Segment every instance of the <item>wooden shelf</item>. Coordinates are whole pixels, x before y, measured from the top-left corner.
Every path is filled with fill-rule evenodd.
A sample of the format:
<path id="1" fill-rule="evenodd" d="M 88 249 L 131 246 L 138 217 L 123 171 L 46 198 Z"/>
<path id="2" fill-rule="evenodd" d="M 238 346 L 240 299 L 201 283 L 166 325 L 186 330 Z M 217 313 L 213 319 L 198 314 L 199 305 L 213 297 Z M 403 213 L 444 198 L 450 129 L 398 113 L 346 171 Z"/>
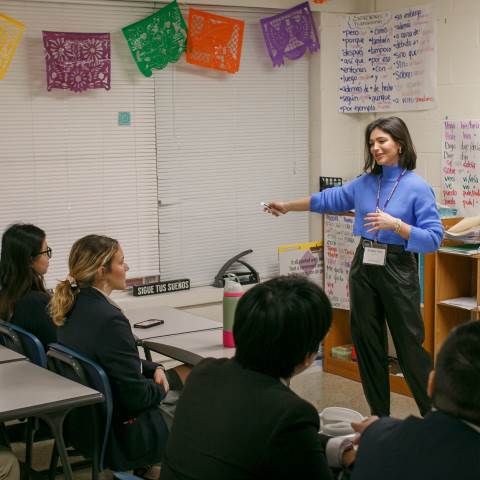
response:
<path id="1" fill-rule="evenodd" d="M 479 255 L 469 256 L 458 255 L 453 252 L 442 251 L 436 254 L 435 309 L 435 322 L 434 351 L 436 355 L 452 329 L 461 324 L 471 320 L 479 319 L 478 305 L 480 304 L 480 288 L 479 284 L 480 272 L 480 259 Z M 448 300 L 452 300 L 462 297 L 468 297 L 473 299 L 471 308 L 452 304 L 442 303 Z"/>
<path id="2" fill-rule="evenodd" d="M 328 373 L 331 373 L 360 382 L 360 377 L 357 363 L 352 361 L 345 360 L 334 358 L 329 355 L 324 357 L 324 363 L 323 370 Z M 393 392 L 405 395 L 411 396 L 410 391 L 403 377 L 395 375 L 389 375 L 390 389 Z"/>

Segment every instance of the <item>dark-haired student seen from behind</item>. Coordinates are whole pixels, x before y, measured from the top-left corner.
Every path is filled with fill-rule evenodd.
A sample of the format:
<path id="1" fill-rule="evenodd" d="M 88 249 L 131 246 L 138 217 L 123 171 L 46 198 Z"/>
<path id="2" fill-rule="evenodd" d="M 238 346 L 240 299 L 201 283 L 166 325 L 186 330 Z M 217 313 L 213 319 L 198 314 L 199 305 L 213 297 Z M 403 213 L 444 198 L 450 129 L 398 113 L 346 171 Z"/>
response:
<path id="1" fill-rule="evenodd" d="M 473 321 L 462 325 L 453 330 L 437 354 L 435 370 L 431 372 L 428 389 L 434 409 L 423 419 L 412 416 L 404 420 L 385 418 L 378 420 L 372 418 L 354 426 L 361 434 L 359 450 L 353 475 L 353 480 L 426 480 L 480 480 L 480 321 Z"/>
<path id="2" fill-rule="evenodd" d="M 332 311 L 329 301 L 322 289 L 304 277 L 291 276 L 277 278 L 257 285 L 243 295 L 237 306 L 233 333 L 237 350 L 233 359 L 205 359 L 195 367 L 189 377 L 179 402 L 162 465 L 161 480 L 173 480 L 290 479 L 296 478 L 322 480 L 333 479 L 329 465 L 336 467 L 350 464 L 355 456 L 350 443 L 341 437 L 331 439 L 319 433 L 319 416 L 313 405 L 299 397 L 289 387 L 290 378 L 308 368 L 316 357 L 320 343 L 330 327 Z"/>
<path id="3" fill-rule="evenodd" d="M 39 338 L 44 346 L 56 341 L 56 328 L 52 321 L 48 311 L 48 303 L 50 299 L 44 284 L 44 275 L 48 272 L 49 260 L 52 255 L 52 249 L 48 246 L 45 232 L 34 225 L 28 224 L 13 224 L 3 233 L 2 240 L 0 262 L 0 319 L 11 322 L 23 328 Z"/>
<path id="4" fill-rule="evenodd" d="M 349 278 L 351 332 L 357 355 L 363 389 L 373 415 L 384 416 L 390 415 L 390 400 L 386 321 L 391 332 L 401 369 L 422 415 L 430 411 L 430 400 L 427 394 L 427 383 L 432 364 L 430 356 L 423 348 L 424 328 L 420 307 L 420 290 L 415 253 L 433 252 L 439 247 L 443 234 L 443 227 L 439 217 L 433 190 L 423 179 L 414 173 L 417 156 L 407 126 L 399 117 L 376 119 L 366 127 L 364 173 L 344 186 L 331 188 L 302 199 L 285 202 L 271 202 L 269 211 L 276 216 L 292 211 L 310 211 L 319 213 L 355 210 L 353 234 L 361 236 L 351 267 Z"/>

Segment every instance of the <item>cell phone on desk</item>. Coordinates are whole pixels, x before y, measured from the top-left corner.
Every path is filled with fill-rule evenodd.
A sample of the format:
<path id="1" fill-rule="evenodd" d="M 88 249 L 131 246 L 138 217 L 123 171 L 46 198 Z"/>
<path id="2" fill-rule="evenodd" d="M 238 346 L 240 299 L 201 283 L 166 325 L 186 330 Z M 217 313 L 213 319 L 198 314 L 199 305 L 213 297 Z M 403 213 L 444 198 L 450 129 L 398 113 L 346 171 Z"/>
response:
<path id="1" fill-rule="evenodd" d="M 134 323 L 134 328 L 136 328 L 145 329 L 164 324 L 164 320 L 160 319 L 148 319 L 146 320 Z"/>

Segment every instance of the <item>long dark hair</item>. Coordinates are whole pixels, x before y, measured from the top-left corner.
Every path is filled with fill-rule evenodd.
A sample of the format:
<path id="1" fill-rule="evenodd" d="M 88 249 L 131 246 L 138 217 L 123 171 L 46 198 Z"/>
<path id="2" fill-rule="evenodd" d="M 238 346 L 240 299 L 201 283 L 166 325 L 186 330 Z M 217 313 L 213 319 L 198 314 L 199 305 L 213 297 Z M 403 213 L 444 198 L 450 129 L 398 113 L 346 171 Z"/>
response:
<path id="1" fill-rule="evenodd" d="M 25 295 L 31 289 L 46 292 L 43 276 L 34 271 L 32 265 L 32 261 L 40 252 L 46 236 L 45 232 L 41 229 L 31 224 L 13 224 L 3 234 L 1 245 L 0 268 L 0 318 L 7 321 L 9 320 L 12 314 L 15 303 Z"/>
<path id="2" fill-rule="evenodd" d="M 374 158 L 370 150 L 370 137 L 373 130 L 377 128 L 389 134 L 400 146 L 401 150 L 399 162 L 399 166 L 408 170 L 415 170 L 417 155 L 408 129 L 404 121 L 397 117 L 387 117 L 385 118 L 379 118 L 370 123 L 366 128 L 365 133 L 365 155 L 364 172 L 369 173 L 378 174 L 382 172 L 382 167 L 376 163 Z"/>

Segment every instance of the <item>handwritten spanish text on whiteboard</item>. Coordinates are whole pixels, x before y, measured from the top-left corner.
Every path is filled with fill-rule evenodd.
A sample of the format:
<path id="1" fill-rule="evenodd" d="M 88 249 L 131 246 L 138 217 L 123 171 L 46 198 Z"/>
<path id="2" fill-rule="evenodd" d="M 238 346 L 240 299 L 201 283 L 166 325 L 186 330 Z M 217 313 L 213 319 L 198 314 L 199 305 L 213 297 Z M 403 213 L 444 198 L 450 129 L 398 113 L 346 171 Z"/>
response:
<path id="1" fill-rule="evenodd" d="M 347 15 L 341 27 L 341 38 L 339 74 L 339 111 L 345 113 L 357 113 L 431 109 L 435 107 L 436 61 L 435 20 L 432 6 L 420 6 L 400 10 L 361 15 Z"/>
<path id="2" fill-rule="evenodd" d="M 348 282 L 351 263 L 358 243 L 358 237 L 354 237 L 353 232 L 354 217 L 343 215 L 324 215 L 324 266 L 325 276 L 324 289 L 333 307 L 341 309 L 349 310 L 349 286 Z"/>
<path id="3" fill-rule="evenodd" d="M 444 204 L 456 208 L 459 215 L 466 216 L 480 215 L 480 186 L 479 182 L 480 170 L 480 120 L 462 120 L 452 121 L 444 120 L 443 139 L 442 166 L 443 192 Z"/>

